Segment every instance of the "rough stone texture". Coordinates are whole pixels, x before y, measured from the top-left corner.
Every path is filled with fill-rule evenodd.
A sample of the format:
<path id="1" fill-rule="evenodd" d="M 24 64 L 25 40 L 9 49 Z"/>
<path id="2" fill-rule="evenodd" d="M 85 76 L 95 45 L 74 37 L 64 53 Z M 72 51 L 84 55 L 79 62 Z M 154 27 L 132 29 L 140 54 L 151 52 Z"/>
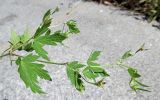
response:
<path id="1" fill-rule="evenodd" d="M 82 93 L 77 92 L 71 85 L 69 80 L 67 78 L 64 66 L 47 65 L 47 69 L 53 78 L 53 82 L 41 81 L 40 83 L 43 88 L 48 94 L 43 95 L 33 94 L 30 90 L 25 87 L 24 83 L 20 80 L 16 65 L 10 66 L 9 62 L 7 58 L 0 60 L 0 100 L 159 100 L 160 96 L 160 72 L 159 68 L 160 62 L 160 31 L 150 25 L 146 22 L 141 20 L 137 20 L 132 16 L 128 16 L 129 12 L 125 11 L 121 11 L 113 7 L 108 7 L 89 2 L 78 2 L 79 6 L 74 9 L 73 14 L 66 18 L 76 19 L 82 34 L 72 36 L 67 40 L 63 43 L 70 48 L 62 46 L 52 47 L 46 47 L 49 52 L 50 57 L 54 60 L 61 62 L 65 61 L 78 60 L 84 63 L 91 51 L 95 50 L 99 50 L 103 51 L 102 55 L 99 60 L 102 64 L 108 63 L 112 63 L 122 55 L 125 51 L 130 49 L 135 50 L 143 43 L 146 43 L 146 47 L 151 50 L 138 54 L 127 62 L 139 70 L 143 78 L 141 78 L 142 81 L 150 85 L 152 92 L 149 93 L 145 92 L 135 93 L 130 91 L 128 84 L 129 80 L 129 77 L 126 71 L 120 68 L 105 68 L 111 76 L 106 79 L 106 84 L 104 88 L 98 88 L 87 84 L 86 91 Z M 71 5 L 77 3 L 76 1 L 64 0 L 1 0 L 0 7 L 0 42 L 1 46 L 0 51 L 4 50 L 8 46 L 7 42 L 9 38 L 9 34 L 11 29 L 15 29 L 21 34 L 25 29 L 27 27 L 31 29 L 31 33 L 37 27 L 41 20 L 42 16 L 47 9 L 56 7 L 56 6 L 61 4 L 61 12 L 55 15 L 55 22 L 66 20 L 64 17 L 69 8 L 73 6 Z"/>

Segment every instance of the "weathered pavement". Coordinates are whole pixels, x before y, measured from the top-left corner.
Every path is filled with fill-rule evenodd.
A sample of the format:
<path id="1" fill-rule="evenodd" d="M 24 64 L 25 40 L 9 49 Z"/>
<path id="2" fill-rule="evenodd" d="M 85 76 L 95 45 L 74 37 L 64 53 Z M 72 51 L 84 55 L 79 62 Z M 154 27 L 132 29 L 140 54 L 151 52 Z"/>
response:
<path id="1" fill-rule="evenodd" d="M 103 51 L 102 55 L 99 60 L 102 64 L 108 63 L 112 63 L 118 58 L 127 50 L 131 49 L 136 50 L 142 43 L 146 43 L 146 47 L 151 49 L 147 51 L 142 53 L 140 53 L 131 59 L 127 62 L 139 70 L 142 76 L 141 80 L 151 86 L 152 92 L 149 93 L 145 92 L 135 93 L 130 91 L 128 84 L 129 80 L 129 77 L 126 71 L 120 68 L 105 68 L 111 76 L 106 79 L 106 84 L 103 89 L 88 85 L 87 85 L 85 93 L 79 93 L 71 86 L 70 82 L 67 78 L 64 66 L 47 65 L 47 68 L 53 79 L 53 82 L 41 81 L 40 83 L 43 88 L 48 94 L 44 95 L 33 94 L 30 90 L 26 88 L 22 81 L 20 80 L 16 65 L 10 66 L 9 62 L 7 58 L 0 60 L 0 100 L 159 100 L 160 96 L 160 69 L 159 71 L 160 63 L 160 31 L 154 28 L 146 22 L 141 20 L 137 20 L 132 16 L 128 16 L 129 13 L 125 11 L 121 11 L 113 7 L 108 7 L 100 5 L 93 3 L 81 3 L 79 7 L 75 8 L 72 15 L 68 18 L 72 19 L 76 19 L 82 34 L 73 36 L 63 43 L 70 48 L 59 46 L 53 48 L 47 47 L 49 54 L 52 59 L 60 62 L 67 61 L 77 60 L 83 62 L 85 62 L 87 58 L 91 51 L 95 50 L 99 50 Z M 68 4 L 70 7 L 73 1 L 67 0 L 7 0 L 1 0 L 0 7 L 0 47 L 1 45 L 0 52 L 7 47 L 7 42 L 9 38 L 9 34 L 11 29 L 15 29 L 20 33 L 24 31 L 27 26 L 30 30 L 34 32 L 34 29 L 38 26 L 45 11 L 49 9 L 61 4 L 61 13 L 55 15 L 55 23 L 62 20 L 68 10 Z M 60 3 L 65 3 L 63 5 Z"/>

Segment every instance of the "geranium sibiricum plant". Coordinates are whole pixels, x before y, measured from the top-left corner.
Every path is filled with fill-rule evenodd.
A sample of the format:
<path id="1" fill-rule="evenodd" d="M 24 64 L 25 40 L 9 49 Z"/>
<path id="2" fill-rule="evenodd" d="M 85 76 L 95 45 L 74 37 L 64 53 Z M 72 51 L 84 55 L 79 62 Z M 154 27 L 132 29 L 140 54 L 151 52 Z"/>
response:
<path id="1" fill-rule="evenodd" d="M 26 30 L 23 35 L 19 35 L 15 32 L 12 32 L 11 35 L 10 42 L 9 40 L 10 45 L 8 49 L 7 49 L 1 54 L 0 58 L 4 57 L 9 56 L 11 63 L 15 62 L 18 67 L 18 72 L 20 76 L 27 88 L 30 88 L 32 92 L 41 94 L 45 93 L 42 89 L 38 83 L 38 78 L 40 78 L 48 81 L 52 81 L 52 80 L 47 70 L 44 69 L 45 64 L 50 64 L 66 66 L 66 71 L 68 78 L 71 82 L 71 83 L 77 90 L 81 92 L 85 90 L 85 83 L 87 83 L 100 87 L 102 87 L 105 83 L 104 79 L 109 76 L 109 75 L 101 65 L 96 61 L 100 55 L 101 51 L 95 51 L 91 53 L 86 62 L 87 63 L 81 63 L 78 61 L 64 62 L 62 63 L 54 62 L 49 58 L 48 53 L 43 47 L 47 45 L 55 46 L 59 44 L 63 44 L 63 41 L 71 35 L 74 34 L 78 34 L 80 31 L 77 26 L 76 21 L 72 20 L 70 20 L 64 23 L 64 25 L 68 27 L 65 31 L 62 27 L 62 29 L 54 32 L 50 29 L 50 27 L 52 20 L 52 15 L 58 11 L 59 10 L 58 8 L 54 9 L 55 10 L 49 9 L 44 15 L 42 21 L 40 25 L 32 36 Z M 145 88 L 145 87 L 149 87 L 148 86 L 141 83 L 138 79 L 141 75 L 138 73 L 136 69 L 124 64 L 124 61 L 127 60 L 127 59 L 140 51 L 144 51 L 144 45 L 134 53 L 130 52 L 132 51 L 128 51 L 112 66 L 117 66 L 117 65 L 125 69 L 127 69 L 129 74 L 131 78 L 129 84 L 132 90 L 137 91 L 137 90 L 150 91 Z M 27 55 L 21 55 L 17 54 L 18 52 L 19 51 L 26 51 Z"/>

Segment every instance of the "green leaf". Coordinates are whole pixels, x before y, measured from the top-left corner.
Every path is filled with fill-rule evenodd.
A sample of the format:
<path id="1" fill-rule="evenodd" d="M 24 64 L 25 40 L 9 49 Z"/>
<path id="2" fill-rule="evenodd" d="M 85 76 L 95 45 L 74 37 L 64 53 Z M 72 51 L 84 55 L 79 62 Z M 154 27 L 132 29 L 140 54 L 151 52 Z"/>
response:
<path id="1" fill-rule="evenodd" d="M 24 43 L 28 41 L 31 37 L 27 29 L 22 36 L 20 38 L 21 42 Z"/>
<path id="2" fill-rule="evenodd" d="M 48 21 L 50 18 L 51 13 L 51 9 L 50 9 L 44 14 L 43 18 L 43 22 Z"/>
<path id="3" fill-rule="evenodd" d="M 35 39 L 35 41 L 37 41 L 45 45 L 45 44 L 48 45 L 57 45 L 57 43 L 62 43 L 62 41 L 66 39 L 66 36 L 63 35 L 59 33 L 54 33 L 56 34 L 49 35 L 41 36 Z"/>
<path id="4" fill-rule="evenodd" d="M 100 76 L 103 77 L 109 76 L 109 74 L 107 74 L 107 73 L 104 69 L 100 67 L 100 64 L 94 62 L 97 60 L 98 60 L 98 58 L 101 52 L 99 51 L 95 51 L 91 53 L 90 56 L 87 61 L 88 67 L 86 67 L 83 71 L 83 75 L 87 78 L 95 80 L 95 78 L 100 77 Z"/>
<path id="5" fill-rule="evenodd" d="M 100 64 L 93 62 L 88 62 L 87 64 L 90 66 L 100 66 Z"/>
<path id="6" fill-rule="evenodd" d="M 16 62 L 17 65 L 19 66 L 18 71 L 20 75 L 20 77 L 24 82 L 27 88 L 29 88 L 35 93 L 45 93 L 38 84 L 39 83 L 38 81 L 38 77 L 42 79 L 43 79 L 51 81 L 52 80 L 47 71 L 43 69 L 44 65 L 42 64 L 34 63 L 38 58 L 38 56 L 30 54 L 26 56 L 27 57 L 21 58 L 19 57 Z"/>
<path id="7" fill-rule="evenodd" d="M 70 34 L 71 33 L 75 33 L 75 34 L 80 32 L 81 31 L 77 28 L 77 24 L 76 21 L 72 20 L 68 20 L 70 21 L 66 21 L 68 22 L 66 23 L 69 29 Z"/>
<path id="8" fill-rule="evenodd" d="M 28 62 L 35 62 L 39 57 L 39 56 L 31 54 L 27 55 L 27 56 L 23 58 L 23 61 Z"/>
<path id="9" fill-rule="evenodd" d="M 51 34 L 51 30 L 49 29 L 46 33 L 45 35 L 50 35 Z"/>
<path id="10" fill-rule="evenodd" d="M 65 36 L 61 33 L 53 33 L 55 34 L 51 35 L 52 41 L 54 41 L 58 43 L 60 43 L 68 37 Z"/>
<path id="11" fill-rule="evenodd" d="M 33 51 L 32 44 L 33 43 L 29 41 L 31 38 L 31 36 L 28 30 L 25 30 L 24 34 L 20 36 L 20 43 L 24 44 L 22 46 L 18 48 L 19 51 L 24 50 L 28 52 Z"/>
<path id="12" fill-rule="evenodd" d="M 51 15 L 52 15 L 60 10 L 59 9 L 57 6 L 54 10 L 53 12 L 52 9 L 50 9 L 44 14 L 43 18 L 43 22 L 48 21 L 46 20 L 50 20 Z"/>
<path id="13" fill-rule="evenodd" d="M 87 61 L 88 66 L 89 65 L 91 64 L 94 65 L 92 64 L 97 65 L 97 64 L 93 62 L 97 60 L 98 60 L 99 54 L 100 56 L 101 51 L 95 51 L 93 52 L 92 52 L 88 60 Z"/>
<path id="14" fill-rule="evenodd" d="M 43 19 L 41 24 L 36 31 L 36 34 L 35 32 L 34 38 L 38 37 L 45 33 L 49 30 L 49 26 L 51 25 L 52 17 L 51 19 L 52 12 L 51 14 L 51 9 L 49 9 L 44 15 Z"/>
<path id="15" fill-rule="evenodd" d="M 125 60 L 126 59 L 127 59 L 132 56 L 134 55 L 131 51 L 130 49 L 129 51 L 125 52 L 122 57 L 121 59 Z"/>
<path id="16" fill-rule="evenodd" d="M 131 78 L 131 80 L 129 84 L 132 90 L 136 91 L 138 87 L 139 88 L 140 88 L 138 84 L 135 82 L 134 78 Z"/>
<path id="17" fill-rule="evenodd" d="M 36 38 L 42 35 L 42 34 L 46 34 L 44 33 L 48 34 L 48 30 L 50 30 L 49 27 L 51 25 L 52 19 L 51 17 L 52 15 L 53 14 L 58 11 L 59 11 L 59 10 L 58 6 L 52 13 L 52 9 L 50 9 L 44 14 L 41 25 L 39 26 L 35 33 L 34 38 Z"/>
<path id="18" fill-rule="evenodd" d="M 138 90 L 150 92 L 149 90 L 144 88 L 145 87 L 150 87 L 148 86 L 143 84 L 134 78 L 131 78 L 131 80 L 129 84 L 132 90 L 133 88 L 134 91 L 138 91 Z"/>
<path id="19" fill-rule="evenodd" d="M 48 25 L 44 25 L 37 28 L 39 29 L 37 29 L 35 34 L 34 37 L 34 38 L 38 37 L 43 34 L 47 32 L 49 30 L 48 26 L 49 27 L 51 23 L 46 24 Z"/>
<path id="20" fill-rule="evenodd" d="M 12 45 L 15 45 L 20 42 L 20 38 L 16 32 L 14 31 L 12 31 L 11 34 L 10 43 L 11 41 Z"/>
<path id="21" fill-rule="evenodd" d="M 46 52 L 43 48 L 43 44 L 42 44 L 39 42 L 35 41 L 32 46 L 37 54 L 43 58 L 47 60 L 49 60 L 48 56 L 46 55 L 48 54 L 47 51 Z"/>
<path id="22" fill-rule="evenodd" d="M 68 65 L 68 67 L 70 67 L 72 69 L 76 70 L 85 66 L 84 64 L 81 64 L 77 61 L 73 61 L 74 62 L 70 62 Z"/>
<path id="23" fill-rule="evenodd" d="M 83 71 L 83 75 L 87 78 L 92 79 L 94 79 L 98 77 L 106 77 L 110 75 L 103 69 L 103 68 L 95 66 L 93 67 L 94 66 L 90 67 L 86 67 Z"/>
<path id="24" fill-rule="evenodd" d="M 65 36 L 60 33 L 55 33 L 51 35 L 48 35 L 40 36 L 35 39 L 34 40 L 33 46 L 32 46 L 36 52 L 37 53 L 39 53 L 37 54 L 47 60 L 49 60 L 48 56 L 46 55 L 48 54 L 43 48 L 44 45 L 57 45 L 57 43 L 62 43 L 62 41 L 66 39 L 66 36 Z"/>
<path id="25" fill-rule="evenodd" d="M 81 76 L 78 70 L 78 69 L 83 67 L 84 65 L 83 64 L 79 64 L 79 63 L 75 61 L 76 62 L 72 62 L 67 65 L 67 75 L 71 82 L 73 86 L 74 85 L 77 90 L 81 92 L 85 90 L 84 84 L 82 80 L 81 81 Z"/>
<path id="26" fill-rule="evenodd" d="M 27 44 L 22 47 L 22 50 L 26 50 L 25 51 L 29 52 L 33 51 L 32 43 L 31 42 Z"/>
<path id="27" fill-rule="evenodd" d="M 46 35 L 48 36 L 41 36 L 35 39 L 35 41 L 40 43 L 44 45 L 56 45 L 56 42 L 54 41 L 52 41 L 52 39 L 50 35 Z"/>
<path id="28" fill-rule="evenodd" d="M 93 72 L 91 72 L 93 71 L 88 68 L 90 67 L 88 67 L 83 70 L 83 74 L 86 78 L 93 79 L 97 78 L 98 76 L 99 75 Z"/>
<path id="29" fill-rule="evenodd" d="M 138 74 L 137 70 L 130 67 L 129 69 L 128 67 L 128 72 L 131 77 L 134 78 L 138 78 L 142 76 Z"/>

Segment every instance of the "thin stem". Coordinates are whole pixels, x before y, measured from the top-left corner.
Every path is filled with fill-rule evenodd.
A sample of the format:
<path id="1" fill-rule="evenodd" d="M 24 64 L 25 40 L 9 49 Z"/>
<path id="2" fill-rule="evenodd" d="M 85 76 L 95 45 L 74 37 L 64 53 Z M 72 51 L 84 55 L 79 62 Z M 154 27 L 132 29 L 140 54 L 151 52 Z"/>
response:
<path id="1" fill-rule="evenodd" d="M 63 63 L 59 63 L 51 61 L 45 61 L 41 60 L 37 60 L 35 61 L 45 63 L 49 64 L 62 65 L 67 65 L 69 63 L 67 62 Z M 12 54 L 13 56 L 22 57 L 23 57 L 23 56 L 16 54 Z"/>
<path id="2" fill-rule="evenodd" d="M 9 54 L 10 64 L 12 67 L 12 54 L 10 50 Z"/>
<path id="3" fill-rule="evenodd" d="M 2 55 L 6 53 L 4 52 L 6 52 L 12 48 L 10 46 L 9 48 L 3 51 L 2 54 Z"/>
<path id="4" fill-rule="evenodd" d="M 11 53 L 7 53 L 0 56 L 0 58 L 2 58 L 8 56 L 13 56 L 22 57 L 22 56 L 17 54 Z"/>
<path id="5" fill-rule="evenodd" d="M 23 56 L 16 54 L 12 53 L 12 56 L 23 57 Z"/>
<path id="6" fill-rule="evenodd" d="M 61 63 L 60 63 L 49 61 L 37 60 L 37 62 L 40 62 L 49 64 L 62 65 L 67 65 L 68 63 L 69 62 Z"/>
<path id="7" fill-rule="evenodd" d="M 117 62 L 116 60 L 116 65 L 117 65 L 122 68 L 126 69 L 127 67 L 127 70 L 130 66 L 123 64 L 123 61 L 118 60 Z"/>
<path id="8" fill-rule="evenodd" d="M 128 69 L 130 66 L 124 64 L 120 64 L 120 66 L 124 66 L 123 67 Z"/>
<path id="9" fill-rule="evenodd" d="M 29 40 L 24 43 L 20 45 L 16 48 L 13 48 L 12 52 L 16 51 L 17 49 L 25 45 L 30 42 L 30 39 L 31 41 L 34 37 L 33 35 Z"/>
<path id="10" fill-rule="evenodd" d="M 67 65 L 68 63 L 69 62 L 61 63 L 60 63 L 49 61 L 37 60 L 37 62 L 40 62 L 49 64 L 62 65 Z M 13 54 L 8 53 L 7 54 L 0 56 L 0 58 L 10 55 L 12 56 L 23 57 L 23 56 L 17 54 L 11 53 Z"/>
<path id="11" fill-rule="evenodd" d="M 0 56 L 0 58 L 2 58 L 11 54 L 9 53 L 5 54 L 4 54 Z"/>
<path id="12" fill-rule="evenodd" d="M 90 84 L 96 85 L 95 84 L 97 83 L 90 82 L 87 80 L 82 76 L 81 76 L 83 80 Z"/>

